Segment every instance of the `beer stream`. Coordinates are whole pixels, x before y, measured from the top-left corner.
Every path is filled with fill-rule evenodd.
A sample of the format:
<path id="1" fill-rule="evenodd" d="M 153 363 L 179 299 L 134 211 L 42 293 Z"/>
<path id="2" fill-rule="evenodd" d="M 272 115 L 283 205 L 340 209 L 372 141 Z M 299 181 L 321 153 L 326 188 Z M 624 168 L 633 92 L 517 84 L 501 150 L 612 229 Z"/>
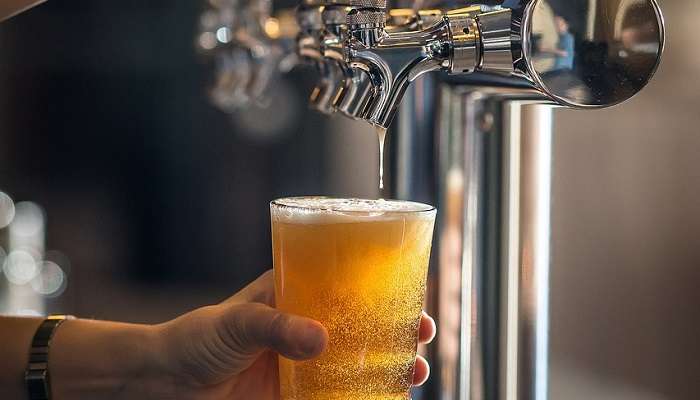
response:
<path id="1" fill-rule="evenodd" d="M 387 129 L 380 126 L 375 126 L 375 130 L 377 134 L 379 142 L 379 185 L 380 193 L 384 188 L 384 151 Z"/>

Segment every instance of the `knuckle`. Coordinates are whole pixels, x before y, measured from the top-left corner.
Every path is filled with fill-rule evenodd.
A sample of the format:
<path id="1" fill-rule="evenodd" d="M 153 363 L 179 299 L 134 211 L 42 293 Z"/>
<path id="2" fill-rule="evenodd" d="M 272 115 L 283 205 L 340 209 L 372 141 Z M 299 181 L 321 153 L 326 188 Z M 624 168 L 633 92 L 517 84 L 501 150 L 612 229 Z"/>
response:
<path id="1" fill-rule="evenodd" d="M 290 329 L 291 325 L 293 321 L 290 316 L 282 313 L 276 313 L 271 319 L 267 328 L 268 333 L 271 346 L 276 347 L 284 344 L 286 334 Z"/>

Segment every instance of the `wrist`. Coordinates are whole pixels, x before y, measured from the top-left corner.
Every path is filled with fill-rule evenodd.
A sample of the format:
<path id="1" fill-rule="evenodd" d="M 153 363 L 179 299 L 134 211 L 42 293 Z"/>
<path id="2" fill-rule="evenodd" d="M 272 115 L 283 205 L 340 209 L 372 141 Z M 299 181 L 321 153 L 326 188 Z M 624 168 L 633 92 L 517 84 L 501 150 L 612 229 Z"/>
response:
<path id="1" fill-rule="evenodd" d="M 158 367 L 160 341 L 157 327 L 148 325 L 130 324 L 85 320 L 65 321 L 55 334 L 49 354 L 49 373 L 51 374 L 52 398 L 56 400 L 104 398 L 119 399 L 148 398 L 170 398 L 170 390 L 167 378 Z"/>

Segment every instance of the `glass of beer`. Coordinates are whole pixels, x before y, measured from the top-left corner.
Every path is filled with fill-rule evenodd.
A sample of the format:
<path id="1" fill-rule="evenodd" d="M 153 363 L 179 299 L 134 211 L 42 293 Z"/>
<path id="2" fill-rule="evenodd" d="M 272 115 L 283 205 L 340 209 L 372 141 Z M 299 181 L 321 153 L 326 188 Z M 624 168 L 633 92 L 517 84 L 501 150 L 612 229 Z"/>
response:
<path id="1" fill-rule="evenodd" d="M 329 334 L 328 348 L 318 358 L 308 361 L 293 361 L 280 356 L 279 362 L 281 400 L 390 400 L 409 399 L 418 339 L 418 331 L 424 297 L 436 209 L 420 203 L 385 200 L 337 199 L 317 197 L 301 197 L 276 200 L 271 203 L 272 232 L 276 306 L 282 311 L 315 319 L 325 326 Z"/>

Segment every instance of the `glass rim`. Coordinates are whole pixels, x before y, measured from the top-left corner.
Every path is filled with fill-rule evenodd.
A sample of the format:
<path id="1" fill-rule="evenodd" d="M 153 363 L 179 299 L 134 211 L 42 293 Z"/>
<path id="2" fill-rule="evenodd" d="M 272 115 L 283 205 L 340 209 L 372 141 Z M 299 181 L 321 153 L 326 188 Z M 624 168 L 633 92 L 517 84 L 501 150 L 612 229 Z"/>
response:
<path id="1" fill-rule="evenodd" d="M 348 198 L 325 196 L 292 196 L 286 197 L 278 198 L 270 202 L 270 205 L 279 208 L 283 208 L 295 210 L 301 210 L 313 212 L 333 212 L 347 214 L 365 214 L 369 212 L 375 212 L 375 210 L 348 210 L 338 209 L 337 207 L 319 208 L 301 205 L 294 205 L 281 203 L 285 200 L 318 199 L 375 201 L 376 200 L 347 197 Z M 399 215 L 420 215 L 438 211 L 436 207 L 425 203 L 405 200 L 387 199 L 376 199 L 389 202 L 408 203 L 426 207 L 424 209 L 414 210 L 376 210 L 376 212 Z"/>

